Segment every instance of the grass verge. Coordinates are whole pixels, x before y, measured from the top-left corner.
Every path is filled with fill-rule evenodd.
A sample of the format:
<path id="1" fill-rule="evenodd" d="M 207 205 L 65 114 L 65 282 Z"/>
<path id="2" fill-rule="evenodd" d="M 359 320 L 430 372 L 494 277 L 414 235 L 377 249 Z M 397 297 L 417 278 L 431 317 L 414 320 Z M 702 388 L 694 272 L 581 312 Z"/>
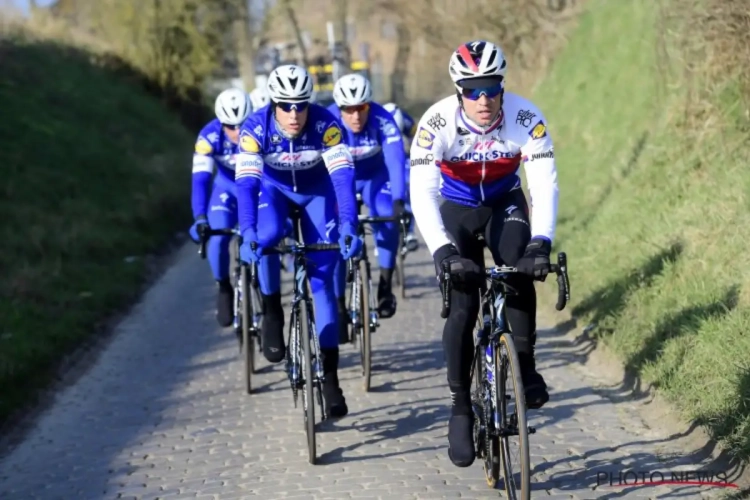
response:
<path id="1" fill-rule="evenodd" d="M 74 47 L 37 39 L 15 30 L 0 34 L 0 64 L 4 76 L 0 81 L 0 124 L 2 176 L 0 180 L 0 210 L 3 220 L 0 226 L 0 380 L 0 423 L 33 399 L 35 392 L 49 383 L 61 358 L 93 334 L 106 318 L 134 297 L 146 275 L 145 256 L 164 246 L 189 220 L 189 164 L 194 136 L 181 125 L 179 118 L 144 90 L 92 62 L 92 54 Z"/>
<path id="2" fill-rule="evenodd" d="M 727 70 L 723 79 L 706 83 L 694 78 L 685 62 L 686 51 L 671 34 L 686 0 L 631 0 L 625 1 L 591 0 L 568 44 L 533 97 L 548 118 L 555 143 L 561 190 L 559 224 L 555 247 L 568 253 L 573 294 L 572 313 L 595 327 L 591 333 L 620 356 L 627 368 L 665 395 L 686 418 L 701 425 L 737 458 L 746 461 L 750 458 L 750 255 L 745 251 L 746 229 L 750 224 L 747 134 L 750 128 L 740 79 Z M 692 34 L 699 33 L 704 25 L 692 18 Z M 709 9 L 711 0 L 691 0 Z M 704 45 L 696 48 L 708 53 L 715 47 Z"/>

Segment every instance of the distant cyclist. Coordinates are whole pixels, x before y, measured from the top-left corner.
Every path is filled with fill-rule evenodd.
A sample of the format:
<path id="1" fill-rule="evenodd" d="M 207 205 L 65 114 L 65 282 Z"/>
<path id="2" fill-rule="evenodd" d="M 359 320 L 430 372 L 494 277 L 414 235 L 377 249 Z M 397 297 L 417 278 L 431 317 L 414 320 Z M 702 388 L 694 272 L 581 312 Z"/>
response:
<path id="1" fill-rule="evenodd" d="M 250 101 L 252 105 L 252 113 L 258 112 L 262 108 L 270 104 L 270 97 L 266 88 L 264 87 L 258 87 L 249 93 Z"/>
<path id="2" fill-rule="evenodd" d="M 405 158 L 403 141 L 399 130 L 391 114 L 380 105 L 372 101 L 372 93 L 370 81 L 360 74 L 353 73 L 341 77 L 334 85 L 333 97 L 336 102 L 327 108 L 345 124 L 345 141 L 354 160 L 357 192 L 361 193 L 363 202 L 372 216 L 388 217 L 392 216 L 401 217 L 405 211 Z M 396 299 L 392 291 L 392 281 L 399 241 L 399 227 L 397 222 L 378 223 L 373 227 L 380 270 L 380 278 L 377 291 L 378 311 L 381 318 L 390 318 L 396 313 Z M 345 291 L 345 262 L 339 261 L 337 271 L 337 296 L 340 315 L 346 318 Z M 348 341 L 348 332 L 345 324 L 340 331 L 342 342 Z"/>
<path id="3" fill-rule="evenodd" d="M 403 136 L 405 149 L 407 157 L 405 166 L 406 170 L 405 176 L 406 182 L 406 209 L 408 213 L 412 213 L 409 193 L 410 191 L 409 185 L 410 181 L 409 151 L 416 129 L 416 122 L 405 110 L 394 103 L 388 103 L 382 106 L 392 114 L 397 125 Z M 415 233 L 415 222 L 413 216 L 410 221 L 405 239 L 406 248 L 410 251 L 416 251 L 419 245 Z"/>
<path id="4" fill-rule="evenodd" d="M 219 94 L 215 102 L 215 113 L 217 118 L 208 123 L 199 133 L 193 158 L 191 202 L 194 222 L 189 232 L 191 238 L 198 243 L 202 231 L 210 228 L 217 229 L 234 228 L 237 223 L 237 208 L 235 178 L 235 156 L 238 152 L 239 130 L 240 126 L 251 112 L 250 104 L 246 94 L 238 89 L 227 89 Z M 207 257 L 218 288 L 216 317 L 219 324 L 225 327 L 233 323 L 233 289 L 229 277 L 229 248 L 230 236 L 211 236 L 207 246 Z"/>
<path id="5" fill-rule="evenodd" d="M 534 350 L 536 339 L 536 299 L 534 279 L 544 280 L 550 269 L 551 242 L 555 232 L 558 200 L 558 187 L 553 145 L 544 116 L 534 104 L 521 96 L 505 91 L 506 60 L 500 48 L 486 41 L 474 41 L 460 45 L 450 58 L 449 72 L 457 93 L 434 104 L 421 118 L 411 152 L 411 193 L 415 217 L 422 236 L 432 255 L 439 275 L 447 264 L 454 284 L 450 299 L 452 306 L 443 330 L 443 341 L 452 406 L 448 435 L 450 459 L 459 467 L 469 466 L 475 458 L 470 374 L 474 351 L 474 327 L 479 307 L 478 286 L 483 283 L 484 245 L 476 236 L 482 235 L 496 265 L 516 266 L 521 273 L 508 275 L 507 282 L 519 294 L 506 297 L 507 318 L 518 353 L 528 409 L 541 408 L 549 399 L 545 380 L 536 369 Z M 523 161 L 533 210 L 531 217 L 518 173 Z"/>
<path id="6" fill-rule="evenodd" d="M 357 255 L 363 246 L 357 234 L 356 200 L 354 190 L 354 170 L 351 156 L 344 142 L 342 124 L 326 108 L 310 103 L 313 87 L 311 77 L 304 68 L 292 64 L 277 67 L 269 76 L 267 87 L 272 103 L 251 116 L 244 124 L 240 132 L 240 151 L 236 176 L 238 189 L 239 217 L 243 240 L 240 250 L 241 259 L 246 262 L 265 260 L 266 264 L 260 268 L 260 284 L 264 313 L 261 331 L 264 356 L 272 363 L 283 361 L 285 355 L 284 320 L 280 290 L 280 263 L 277 255 L 263 256 L 264 248 L 277 245 L 284 236 L 286 220 L 291 206 L 300 208 L 302 237 L 306 243 L 341 243 L 341 255 L 346 259 Z M 324 385 L 323 394 L 332 417 L 346 416 L 348 408 L 338 380 L 339 347 L 338 331 L 339 323 L 333 284 L 335 264 L 340 259 L 337 252 L 314 252 L 307 256 L 310 287 L 314 303 L 316 326 L 323 358 Z"/>

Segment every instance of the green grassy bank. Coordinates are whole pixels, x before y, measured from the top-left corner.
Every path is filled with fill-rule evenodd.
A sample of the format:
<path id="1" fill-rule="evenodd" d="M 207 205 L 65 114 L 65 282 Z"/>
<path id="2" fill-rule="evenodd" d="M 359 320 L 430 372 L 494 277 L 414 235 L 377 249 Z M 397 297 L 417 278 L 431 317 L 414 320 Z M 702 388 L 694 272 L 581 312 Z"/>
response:
<path id="1" fill-rule="evenodd" d="M 729 71 L 708 85 L 688 72 L 676 40 L 667 35 L 682 1 L 655 2 L 651 0 L 591 0 L 568 44 L 533 97 L 547 117 L 556 146 L 561 191 L 559 227 L 555 248 L 568 253 L 573 294 L 572 312 L 579 320 L 596 325 L 592 333 L 622 358 L 627 368 L 667 396 L 686 418 L 699 423 L 740 458 L 750 458 L 750 255 L 746 250 L 750 232 L 748 142 L 750 127 L 739 80 Z M 694 24 L 693 31 L 700 36 L 702 24 Z"/>
<path id="2" fill-rule="evenodd" d="M 0 214 L 0 277 L 0 422 L 31 399 L 35 391 L 49 382 L 60 359 L 98 330 L 103 320 L 136 296 L 147 270 L 142 257 L 163 247 L 189 220 L 190 160 L 194 135 L 183 127 L 178 117 L 139 87 L 93 63 L 90 53 L 50 42 L 34 41 L 18 33 L 0 34 L 0 108 L 3 114 L 0 123 Z"/>

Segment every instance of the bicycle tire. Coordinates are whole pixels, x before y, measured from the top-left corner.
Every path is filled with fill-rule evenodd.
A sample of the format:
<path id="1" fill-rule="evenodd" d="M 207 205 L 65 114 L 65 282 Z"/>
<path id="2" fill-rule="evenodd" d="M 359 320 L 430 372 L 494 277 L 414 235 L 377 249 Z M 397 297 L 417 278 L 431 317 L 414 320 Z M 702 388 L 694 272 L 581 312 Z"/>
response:
<path id="1" fill-rule="evenodd" d="M 501 416 L 503 424 L 507 426 L 509 421 L 517 430 L 517 435 L 519 439 L 520 463 L 521 470 L 520 479 L 520 497 L 516 488 L 517 484 L 513 475 L 509 440 L 512 435 L 504 432 L 500 439 L 500 448 L 502 459 L 502 470 L 506 495 L 509 500 L 530 500 L 530 467 L 529 446 L 525 396 L 517 352 L 511 334 L 505 333 L 500 337 L 498 346 L 504 347 L 506 355 L 501 354 L 501 349 L 497 349 L 495 353 L 495 367 L 500 366 L 502 376 L 495 379 L 498 383 L 496 393 L 501 405 Z M 515 403 L 515 419 L 507 415 L 508 400 L 506 396 L 505 381 L 509 378 L 513 386 Z M 502 383 L 502 387 L 498 384 Z"/>
<path id="2" fill-rule="evenodd" d="M 261 353 L 260 334 L 261 319 L 258 319 L 256 325 L 256 318 L 261 318 L 262 316 L 262 301 L 260 297 L 260 291 L 251 285 L 249 293 L 251 298 L 252 312 L 253 329 L 250 336 L 251 340 L 252 348 L 251 352 L 253 360 L 253 373 L 258 373 L 259 355 Z"/>
<path id="3" fill-rule="evenodd" d="M 252 309 L 249 298 L 249 274 L 246 266 L 242 266 L 241 271 L 241 292 L 242 296 L 241 305 L 241 323 L 243 350 L 243 354 L 245 371 L 245 389 L 247 394 L 252 394 L 252 376 L 255 371 L 254 358 L 254 346 L 253 337 L 250 332 L 252 323 Z"/>
<path id="4" fill-rule="evenodd" d="M 314 309 L 311 301 L 309 299 L 305 304 L 307 312 L 306 320 L 309 337 L 311 344 L 311 356 L 315 358 L 313 377 L 314 382 L 313 386 L 315 399 L 320 407 L 320 420 L 325 421 L 328 417 L 328 411 L 323 394 L 323 383 L 324 375 L 322 372 L 323 363 L 322 356 L 315 326 Z"/>
<path id="5" fill-rule="evenodd" d="M 310 333 L 308 327 L 308 311 L 303 302 L 298 302 L 296 306 L 298 310 L 297 318 L 298 324 L 298 333 L 302 347 L 302 354 L 300 358 L 303 364 L 303 408 L 308 449 L 308 459 L 310 464 L 314 465 L 317 459 L 316 452 L 315 419 L 315 410 L 314 389 L 312 365 L 312 357 L 310 341 Z"/>
<path id="6" fill-rule="evenodd" d="M 348 295 L 347 309 L 351 315 L 352 308 L 356 307 L 359 311 L 360 316 L 362 311 L 361 302 L 361 283 L 362 279 L 359 266 L 358 265 L 353 267 L 353 279 L 351 284 L 348 288 L 349 297 Z M 359 321 L 359 325 L 348 317 L 347 318 L 349 326 L 349 334 L 350 342 L 355 350 L 359 350 L 360 337 L 361 333 L 361 315 Z M 359 300 L 354 304 L 356 296 Z"/>
<path id="7" fill-rule="evenodd" d="M 399 251 L 397 255 L 396 264 L 395 274 L 397 279 L 397 285 L 400 298 L 406 299 L 405 272 L 404 265 L 405 256 L 401 252 L 399 247 Z"/>
<path id="8" fill-rule="evenodd" d="M 370 283 L 371 279 L 366 259 L 362 259 L 359 263 L 360 269 L 359 271 L 362 279 L 360 281 L 361 285 L 360 296 L 361 302 L 360 307 L 362 322 L 362 337 L 360 340 L 360 351 L 362 364 L 363 382 L 363 387 L 365 392 L 369 392 L 371 387 L 371 335 L 370 312 Z"/>

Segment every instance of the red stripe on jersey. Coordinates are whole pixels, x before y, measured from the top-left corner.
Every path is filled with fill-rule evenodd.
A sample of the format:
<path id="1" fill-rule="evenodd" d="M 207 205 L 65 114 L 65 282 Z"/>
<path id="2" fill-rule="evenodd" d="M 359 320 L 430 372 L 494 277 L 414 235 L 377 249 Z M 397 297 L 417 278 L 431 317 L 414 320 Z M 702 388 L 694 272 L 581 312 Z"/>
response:
<path id="1" fill-rule="evenodd" d="M 466 161 L 452 162 L 444 160 L 440 162 L 441 173 L 451 178 L 465 183 L 469 185 L 479 185 L 482 181 L 489 183 L 515 173 L 520 165 L 520 154 L 512 158 L 503 158 L 486 162 Z M 483 166 L 484 168 L 484 179 L 482 178 Z"/>

